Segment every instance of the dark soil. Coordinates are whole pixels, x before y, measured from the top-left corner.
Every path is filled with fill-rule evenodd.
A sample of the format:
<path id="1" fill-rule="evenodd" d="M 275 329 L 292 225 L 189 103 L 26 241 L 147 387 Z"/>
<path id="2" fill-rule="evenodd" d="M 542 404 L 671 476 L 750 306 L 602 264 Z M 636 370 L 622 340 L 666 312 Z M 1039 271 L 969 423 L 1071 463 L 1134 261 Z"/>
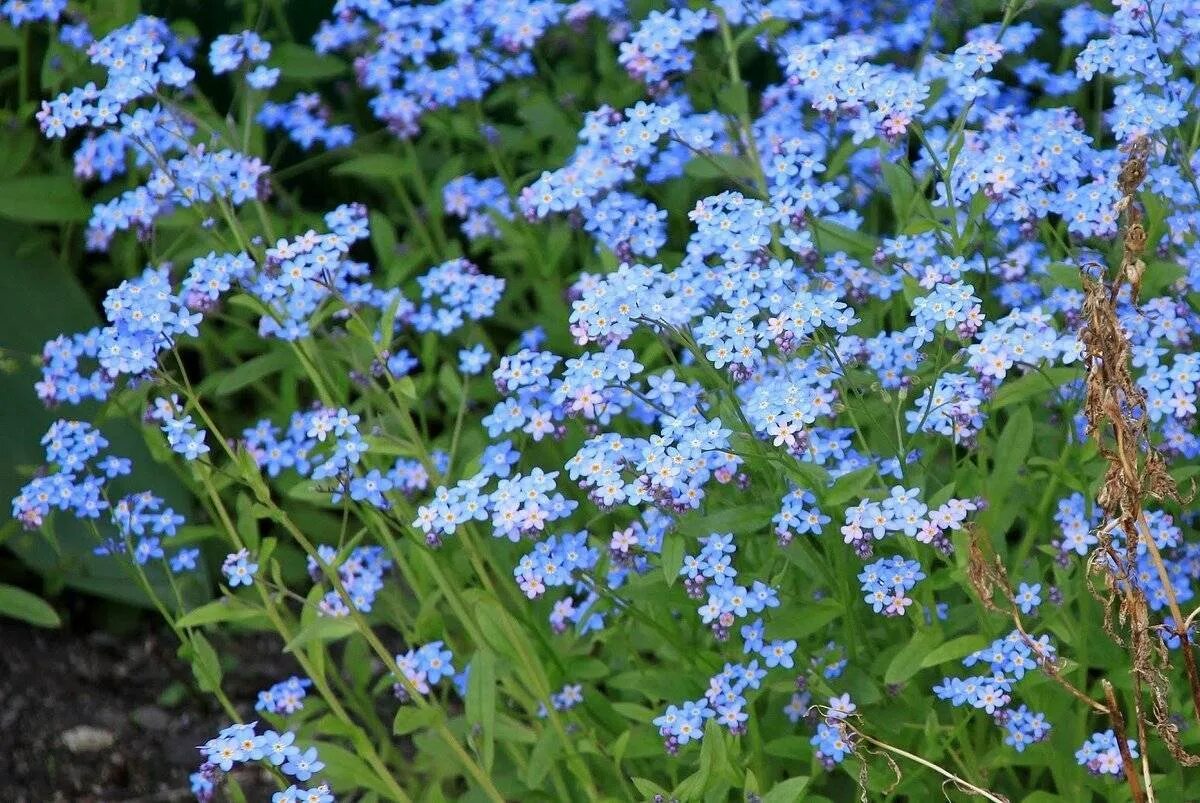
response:
<path id="1" fill-rule="evenodd" d="M 131 636 L 116 637 L 105 631 L 42 630 L 0 618 L 0 799 L 6 803 L 107 803 L 111 801 L 139 801 L 143 803 L 192 800 L 188 778 L 201 761 L 196 748 L 230 722 L 208 698 L 195 693 L 190 667 L 176 657 L 174 635 L 151 623 L 131 628 Z M 228 663 L 223 689 L 245 715 L 251 715 L 256 694 L 292 671 L 273 640 L 256 636 L 214 645 Z M 100 742 L 111 741 L 111 746 L 71 751 L 63 735 L 82 726 L 96 729 Z M 270 800 L 269 790 L 258 778 L 241 776 L 249 800 Z"/>

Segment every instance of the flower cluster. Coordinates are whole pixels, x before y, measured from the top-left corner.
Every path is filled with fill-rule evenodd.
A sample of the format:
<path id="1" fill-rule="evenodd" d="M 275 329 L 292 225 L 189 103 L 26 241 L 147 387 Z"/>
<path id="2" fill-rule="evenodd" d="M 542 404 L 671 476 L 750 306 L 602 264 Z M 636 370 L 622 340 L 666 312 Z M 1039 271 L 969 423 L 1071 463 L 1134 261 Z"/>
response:
<path id="1" fill-rule="evenodd" d="M 933 510 L 922 501 L 919 489 L 908 489 L 898 485 L 891 488 L 888 496 L 880 501 L 865 499 L 846 509 L 846 524 L 840 529 L 845 543 L 853 545 L 857 553 L 865 559 L 873 553 L 872 541 L 880 540 L 891 534 L 901 534 L 912 538 L 921 543 L 932 545 L 943 551 L 950 551 L 949 533 L 961 528 L 971 512 L 979 507 L 973 500 L 951 498 Z"/>
<path id="2" fill-rule="evenodd" d="M 260 733 L 256 730 L 257 722 L 243 724 L 235 724 L 225 728 L 199 748 L 206 762 L 191 776 L 192 790 L 201 803 L 213 800 L 220 773 L 228 773 L 237 765 L 255 762 L 264 762 L 275 767 L 284 775 L 302 782 L 308 781 L 325 768 L 314 746 L 304 750 L 295 744 L 296 734 L 290 730 L 280 733 L 270 729 Z M 290 801 L 306 803 L 312 798 L 321 803 L 332 803 L 333 799 L 327 784 L 319 784 L 313 788 L 302 792 L 295 786 L 274 795 L 273 802 Z"/>
<path id="3" fill-rule="evenodd" d="M 221 569 L 227 580 L 231 589 L 239 586 L 250 586 L 253 582 L 259 568 L 259 564 L 254 562 L 248 549 L 244 548 L 228 555 L 224 561 Z"/>
<path id="4" fill-rule="evenodd" d="M 6 0 L 0 6 L 0 14 L 14 27 L 18 28 L 28 23 L 35 22 L 56 22 L 67 8 L 67 0 Z"/>
<path id="5" fill-rule="evenodd" d="M 101 432 L 86 422 L 61 419 L 52 424 L 42 439 L 47 464 L 55 470 L 34 478 L 22 488 L 12 502 L 12 517 L 30 530 L 40 527 L 53 510 L 65 512 L 87 523 L 100 541 L 94 550 L 98 554 L 128 554 L 139 565 L 166 558 L 162 540 L 175 537 L 186 519 L 151 491 L 121 495 L 115 483 L 132 472 L 131 460 L 114 454 L 101 455 L 110 444 Z M 183 547 L 170 556 L 169 565 L 177 573 L 196 569 L 197 548 Z M 102 536 L 96 527 L 103 516 L 115 528 L 112 535 Z"/>
<path id="6" fill-rule="evenodd" d="M 267 39 L 252 30 L 218 36 L 207 47 L 207 70 L 232 77 L 244 109 L 195 114 L 200 44 L 150 16 L 93 37 L 86 25 L 63 28 L 61 46 L 84 51 L 96 80 L 45 101 L 36 117 L 45 138 L 72 139 L 75 176 L 102 188 L 85 237 L 99 251 L 135 230 L 151 255 L 104 297 L 104 325 L 46 343 L 37 395 L 49 405 L 135 398 L 192 480 L 219 478 L 202 501 L 230 533 L 221 591 L 292 607 L 303 597 L 261 586 L 302 548 L 313 587 L 299 621 L 349 633 L 396 611 L 405 654 L 357 637 L 352 649 L 373 648 L 389 675 L 356 677 L 355 695 L 392 688 L 402 704 L 444 705 L 436 686 L 449 679 L 473 716 L 482 699 L 547 720 L 533 757 L 563 741 L 558 713 L 570 711 L 570 770 L 582 783 L 596 753 L 582 739 L 623 732 L 625 754 L 650 717 L 672 756 L 718 732 L 722 745 L 757 728 L 807 726 L 773 747 L 832 768 L 852 754 L 890 698 L 898 710 L 929 685 L 911 651 L 954 644 L 972 676 L 945 676 L 932 695 L 995 722 L 990 738 L 1020 753 L 1069 730 L 1013 698 L 1027 673 L 1055 679 L 1062 662 L 1049 638 L 956 615 L 964 596 L 957 544 L 975 521 L 1026 581 L 1002 590 L 1015 618 L 1040 616 L 1065 654 L 1092 631 L 1057 628 L 1059 610 L 1086 621 L 1078 562 L 1145 598 L 1149 627 L 1168 649 L 1188 649 L 1176 620 L 1200 587 L 1200 546 L 1187 541 L 1197 517 L 1172 507 L 1144 510 L 1136 535 L 1086 498 L 1104 470 L 1087 441 L 1097 403 L 1079 330 L 1094 324 L 1109 239 L 1139 251 L 1105 297 L 1125 345 L 1136 389 L 1103 400 L 1106 414 L 1134 415 L 1154 457 L 1198 457 L 1200 206 L 1192 112 L 1200 50 L 1194 2 L 1121 0 L 1110 15 L 1080 3 L 1045 31 L 1005 3 L 1003 20 L 954 31 L 930 0 L 901 5 L 765 0 L 641 11 L 618 0 L 338 0 L 312 40 L 319 65 L 349 58 L 357 85 L 268 99 L 289 68 Z M 275 212 L 297 208 L 276 156 L 265 162 L 254 124 L 304 149 L 370 148 L 367 132 L 333 121 L 360 102 L 403 144 L 403 185 L 422 184 L 423 127 L 449 142 L 477 137 L 488 161 L 454 154 L 437 187 L 420 186 L 420 204 L 440 203 L 452 227 L 425 207 L 395 229 L 429 234 L 424 263 L 372 276 L 370 248 L 411 255 L 361 202 L 278 224 Z M 89 423 L 60 419 L 44 437 L 46 466 L 13 499 L 13 516 L 32 529 L 60 510 L 97 527 L 98 552 L 184 572 L 200 564 L 198 547 L 166 550 L 185 520 L 153 492 L 127 494 L 118 482 L 133 469 Z M 259 760 L 304 784 L 325 769 L 315 750 L 252 724 L 231 726 L 205 745 L 195 791 L 210 800 L 220 773 Z M 204 327 L 236 362 L 258 335 L 267 350 L 251 368 L 284 374 L 276 387 L 248 388 L 278 408 L 207 415 L 211 384 L 172 381 L 213 356 L 187 354 Z M 471 610 L 478 598 L 518 598 L 531 610 L 508 610 L 504 639 L 522 639 L 519 669 L 487 662 Z M 472 724 L 457 760 L 490 782 L 499 732 L 530 742 L 523 724 Z M 584 40 L 605 92 L 571 81 L 549 93 L 537 73 L 547 54 L 569 65 L 574 39 Z M 1110 730 L 1084 742 L 1078 763 L 1097 776 L 1122 774 L 1122 749 Z M 311 681 L 294 676 L 260 693 L 257 709 L 270 717 L 300 712 Z M 279 532 L 271 543 L 241 538 L 222 510 L 226 496 Z M 61 16 L 62 0 L 6 0 L 0 10 L 14 25 Z M 536 120 L 547 101 L 575 125 L 516 138 L 508 115 Z M 159 232 L 194 226 L 205 243 L 160 249 Z M 327 786 L 279 791 L 274 801 L 328 803 Z M 643 672 L 647 643 L 660 644 L 678 666 Z M 1145 157 L 1134 168 L 1118 146 L 1145 135 Z M 470 565 L 482 588 L 463 588 L 459 568 Z M 468 696 L 472 677 L 496 686 Z M 240 439 L 218 431 L 232 417 Z M 1043 61 L 1049 41 L 1064 57 Z"/>
<path id="7" fill-rule="evenodd" d="M 530 51 L 552 26 L 564 19 L 580 20 L 599 13 L 610 4 L 581 2 L 570 8 L 552 0 L 503 0 L 480 6 L 455 0 L 412 6 L 397 7 L 371 0 L 339 0 L 334 4 L 332 20 L 323 21 L 312 42 L 320 54 L 347 50 L 355 55 L 355 73 L 358 83 L 373 94 L 370 104 L 373 114 L 398 136 L 409 138 L 419 133 L 421 118 L 429 112 L 482 99 L 488 90 L 505 79 L 533 73 Z"/>
<path id="8" fill-rule="evenodd" d="M 304 709 L 304 700 L 307 695 L 306 690 L 312 686 L 312 680 L 293 676 L 285 680 L 272 685 L 269 689 L 260 691 L 255 706 L 255 710 L 266 713 L 288 715 Z"/>
<path id="9" fill-rule="evenodd" d="M 454 679 L 456 671 L 453 666 L 453 653 L 440 641 L 434 641 L 415 649 L 410 649 L 406 654 L 394 656 L 396 664 L 403 674 L 403 680 L 397 678 L 392 688 L 397 698 L 403 702 L 409 700 L 413 691 L 423 695 L 429 695 L 432 686 L 444 678 Z"/>
<path id="10" fill-rule="evenodd" d="M 907 594 L 926 576 L 921 570 L 919 562 L 905 559 L 897 555 L 890 558 L 884 558 L 866 566 L 859 578 L 866 603 L 871 606 L 875 613 L 884 613 L 888 616 L 903 616 L 913 601 Z"/>
<path id="11" fill-rule="evenodd" d="M 392 561 L 384 553 L 384 548 L 377 546 L 357 546 L 340 560 L 336 549 L 328 545 L 319 545 L 316 553 L 325 565 L 335 569 L 345 592 L 354 608 L 363 613 L 370 613 L 376 596 L 384 587 L 384 578 L 392 567 Z M 370 504 L 378 504 L 372 497 L 395 488 L 396 484 L 391 475 L 385 476 L 373 469 L 366 476 L 353 478 L 350 483 L 350 496 L 357 501 L 365 500 Z M 337 617 L 348 616 L 351 610 L 338 590 L 329 590 L 319 604 L 320 615 Z M 309 556 L 307 562 L 308 571 L 315 583 L 324 577 L 324 570 L 316 558 Z"/>
<path id="12" fill-rule="evenodd" d="M 968 705 L 992 715 L 998 724 L 1007 730 L 1005 742 L 1022 752 L 1029 744 L 1045 738 L 1051 728 L 1042 714 L 1029 712 L 1024 705 L 1017 708 L 1011 708 L 1013 686 L 1034 669 L 1057 662 L 1056 653 L 1047 635 L 1034 640 L 1015 630 L 1007 636 L 994 641 L 989 647 L 977 651 L 963 659 L 963 666 L 972 667 L 978 664 L 986 667 L 989 673 L 967 678 L 947 677 L 933 689 L 936 696 L 956 706 Z"/>
<path id="13" fill-rule="evenodd" d="M 480 179 L 473 175 L 463 175 L 448 182 L 443 189 L 443 204 L 446 213 L 464 219 L 460 229 L 469 240 L 500 236 L 500 231 L 493 216 L 497 215 L 504 220 L 512 220 L 515 215 L 508 192 L 502 180 L 495 178 Z"/>
<path id="14" fill-rule="evenodd" d="M 1124 771 L 1123 759 L 1119 743 L 1113 731 L 1109 730 L 1092 734 L 1075 754 L 1077 763 L 1087 768 L 1089 772 L 1099 775 L 1120 776 Z M 1127 739 L 1127 747 L 1131 758 L 1139 758 L 1136 739 Z"/>
<path id="15" fill-rule="evenodd" d="M 312 93 L 299 93 L 288 103 L 265 102 L 255 119 L 267 130 L 283 130 L 291 140 L 305 150 L 310 150 L 318 143 L 329 149 L 342 147 L 352 144 L 354 138 L 353 129 L 345 124 L 329 125 L 330 112 L 322 103 L 320 96 Z"/>

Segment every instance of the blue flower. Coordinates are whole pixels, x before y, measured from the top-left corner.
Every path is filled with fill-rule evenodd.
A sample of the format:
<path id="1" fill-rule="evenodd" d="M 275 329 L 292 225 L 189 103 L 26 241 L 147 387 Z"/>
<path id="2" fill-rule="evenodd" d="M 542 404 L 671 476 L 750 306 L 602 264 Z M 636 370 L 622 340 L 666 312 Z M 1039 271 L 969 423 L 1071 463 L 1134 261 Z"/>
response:
<path id="1" fill-rule="evenodd" d="M 291 755 L 280 767 L 282 772 L 301 781 L 306 781 L 326 766 L 319 760 L 316 747 L 310 747 L 305 751 Z"/>

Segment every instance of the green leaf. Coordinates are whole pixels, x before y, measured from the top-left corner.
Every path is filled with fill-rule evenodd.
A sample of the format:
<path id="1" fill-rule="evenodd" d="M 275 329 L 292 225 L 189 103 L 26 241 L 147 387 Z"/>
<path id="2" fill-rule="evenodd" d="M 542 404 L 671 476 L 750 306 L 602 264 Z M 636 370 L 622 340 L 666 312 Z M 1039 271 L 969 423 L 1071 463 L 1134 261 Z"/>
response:
<path id="1" fill-rule="evenodd" d="M 709 774 L 707 767 L 701 764 L 700 769 L 682 781 L 673 791 L 672 796 L 683 803 L 699 799 L 707 785 Z"/>
<path id="2" fill-rule="evenodd" d="M 741 119 L 746 119 L 750 114 L 748 92 L 744 83 L 731 83 L 725 85 L 717 94 L 718 105 L 721 110 L 730 112 Z"/>
<path id="3" fill-rule="evenodd" d="M 438 387 L 444 401 L 453 409 L 457 408 L 463 398 L 463 385 L 455 366 L 446 361 L 440 368 L 438 374 Z"/>
<path id="4" fill-rule="evenodd" d="M 740 780 L 740 775 L 731 764 L 723 730 L 713 717 L 706 722 L 704 736 L 701 745 L 700 763 L 701 767 L 706 767 L 711 777 L 714 772 L 723 778 Z"/>
<path id="5" fill-rule="evenodd" d="M 327 643 L 339 640 L 348 636 L 356 631 L 355 622 L 349 617 L 326 617 L 318 616 L 302 626 L 293 638 L 284 647 L 284 652 L 294 652 L 297 648 L 313 642 Z"/>
<path id="6" fill-rule="evenodd" d="M 562 751 L 563 746 L 556 731 L 552 728 L 547 726 L 542 731 L 531 753 L 525 775 L 525 784 L 532 788 L 537 788 L 545 778 L 551 767 Z"/>
<path id="7" fill-rule="evenodd" d="M 885 671 L 884 680 L 886 684 L 897 684 L 908 680 L 921 668 L 924 657 L 940 643 L 942 636 L 937 630 L 931 629 L 917 632 L 909 643 L 902 648 L 893 658 Z"/>
<path id="8" fill-rule="evenodd" d="M 0 182 L 0 217 L 31 223 L 86 222 L 91 214 L 91 207 L 86 203 L 71 177 L 64 175 L 40 175 L 36 176 L 23 176 Z"/>
<path id="9" fill-rule="evenodd" d="M 291 364 L 291 357 L 287 352 L 276 350 L 257 356 L 238 365 L 223 376 L 214 391 L 217 397 L 229 395 L 258 382 Z"/>
<path id="10" fill-rule="evenodd" d="M 816 632 L 843 615 L 844 610 L 841 604 L 832 598 L 826 598 L 817 602 L 804 605 L 773 617 L 773 627 L 777 627 L 781 633 L 786 633 L 788 638 L 800 639 Z"/>
<path id="11" fill-rule="evenodd" d="M 336 166 L 329 171 L 333 174 L 372 179 L 379 179 L 387 181 L 399 180 L 405 173 L 407 169 L 406 163 L 398 157 L 387 153 L 372 153 L 353 158 Z"/>
<path id="12" fill-rule="evenodd" d="M 653 701 L 678 699 L 686 695 L 692 681 L 686 674 L 674 669 L 639 669 L 621 673 L 609 679 L 607 685 L 612 688 L 634 691 Z"/>
<path id="13" fill-rule="evenodd" d="M 369 215 L 370 238 L 379 263 L 385 270 L 396 261 L 397 253 L 397 241 L 394 227 L 386 215 L 377 210 L 372 210 Z M 390 317 L 394 319 L 394 311 Z M 385 349 L 388 344 L 384 344 Z"/>
<path id="14" fill-rule="evenodd" d="M 703 154 L 693 154 L 691 160 L 686 164 L 684 172 L 689 177 L 700 179 L 745 179 L 750 173 L 748 165 L 745 160 L 731 155 L 702 153 Z"/>
<path id="15" fill-rule="evenodd" d="M 482 755 L 485 769 L 490 772 L 494 762 L 496 727 L 496 685 L 495 657 L 490 650 L 480 649 L 471 661 L 466 702 L 466 719 L 472 727 L 479 725 L 479 736 L 476 741 L 477 749 Z"/>
<path id="16" fill-rule="evenodd" d="M 515 662 L 517 658 L 516 650 L 505 635 L 509 618 L 507 613 L 497 604 L 493 602 L 482 602 L 476 606 L 476 615 L 482 635 L 487 644 L 494 652 Z"/>
<path id="17" fill-rule="evenodd" d="M 959 637 L 951 640 L 930 651 L 921 659 L 920 668 L 928 668 L 952 660 L 960 659 L 984 647 L 989 643 L 984 636 L 976 634 L 972 634 Z"/>
<path id="18" fill-rule="evenodd" d="M 20 620 L 40 627 L 53 628 L 61 626 L 61 621 L 56 611 L 46 602 L 36 595 L 12 585 L 0 584 L 0 615 Z"/>
<path id="19" fill-rule="evenodd" d="M 662 567 L 668 586 L 673 585 L 679 576 L 679 571 L 683 564 L 685 549 L 685 544 L 683 535 L 674 531 L 664 534 L 661 558 Z"/>
<path id="20" fill-rule="evenodd" d="M 536 744 L 537 734 L 529 727 L 503 714 L 498 713 L 496 723 L 497 739 L 502 742 L 531 745 Z"/>
<path id="21" fill-rule="evenodd" d="M 705 536 L 713 533 L 732 532 L 736 534 L 748 535 L 766 526 L 776 512 L 775 508 L 760 504 L 746 504 L 723 509 L 707 515 L 684 517 L 678 526 L 678 531 L 685 536 Z"/>
<path id="22" fill-rule="evenodd" d="M 431 726 L 438 722 L 442 714 L 441 709 L 435 706 L 418 707 L 414 705 L 404 705 L 399 708 L 393 722 L 393 735 L 406 735 Z"/>
<path id="23" fill-rule="evenodd" d="M 631 781 L 639 793 L 648 799 L 652 799 L 657 795 L 667 796 L 669 791 L 647 779 L 639 777 L 632 777 Z"/>
<path id="24" fill-rule="evenodd" d="M 319 759 L 326 765 L 321 773 L 323 780 L 327 780 L 333 788 L 340 790 L 367 789 L 382 795 L 387 800 L 395 799 L 393 791 L 366 762 L 356 754 L 337 744 L 329 742 L 316 742 Z"/>
<path id="25" fill-rule="evenodd" d="M 656 712 L 649 708 L 633 703 L 621 701 L 612 703 L 613 709 L 626 718 L 639 722 L 649 722 L 656 716 Z"/>
<path id="26" fill-rule="evenodd" d="M 225 790 L 230 802 L 231 803 L 248 803 L 245 793 L 237 781 L 235 777 L 229 777 L 225 786 Z"/>
<path id="27" fill-rule="evenodd" d="M 246 622 L 257 619 L 266 622 L 265 612 L 256 606 L 250 605 L 235 597 L 223 597 L 191 610 L 176 621 L 176 625 L 182 629 L 223 622 Z"/>
<path id="28" fill-rule="evenodd" d="M 293 42 L 283 42 L 274 45 L 271 63 L 280 69 L 285 78 L 301 81 L 318 81 L 339 77 L 346 72 L 346 64 L 337 58 L 318 54 L 311 48 Z"/>
<path id="29" fill-rule="evenodd" d="M 851 500 L 860 498 L 863 491 L 875 477 L 877 470 L 873 465 L 853 471 L 838 478 L 832 487 L 821 498 L 824 503 L 831 506 L 839 506 Z"/>
<path id="30" fill-rule="evenodd" d="M 1020 500 L 1012 498 L 1010 493 L 1020 470 L 1024 465 L 1032 445 L 1033 435 L 1033 419 L 1028 405 L 1022 405 L 1011 413 L 995 446 L 995 452 L 986 486 L 988 497 L 992 503 L 981 520 L 985 528 L 1002 533 L 1010 525 Z"/>
<path id="31" fill-rule="evenodd" d="M 567 676 L 576 680 L 594 681 L 606 677 L 611 671 L 605 662 L 595 658 L 587 657 L 581 657 L 570 660 L 567 664 L 565 671 Z"/>
<path id="32" fill-rule="evenodd" d="M 912 202 L 916 193 L 915 183 L 907 165 L 898 164 L 884 157 L 880 162 L 883 175 L 896 219 L 901 227 L 906 224 L 910 215 Z"/>
<path id="33" fill-rule="evenodd" d="M 1046 265 L 1046 272 L 1049 279 L 1048 288 L 1060 286 L 1077 290 L 1082 290 L 1082 279 L 1080 267 L 1057 262 Z"/>
<path id="34" fill-rule="evenodd" d="M 804 792 L 809 784 L 810 778 L 806 776 L 800 776 L 783 781 L 772 787 L 762 798 L 762 803 L 793 803 L 804 799 Z"/>
<path id="35" fill-rule="evenodd" d="M 190 662 L 199 687 L 202 691 L 214 692 L 220 689 L 223 674 L 217 653 L 208 640 L 200 632 L 192 632 L 190 643 L 183 648 L 188 654 L 186 656 Z"/>
<path id="36" fill-rule="evenodd" d="M 996 447 L 996 452 L 988 487 L 989 496 L 995 499 L 1003 499 L 1023 464 L 1032 444 L 1033 434 L 1033 421 L 1031 412 L 1028 406 L 1022 406 L 1012 413 L 1003 430 Z"/>
<path id="37" fill-rule="evenodd" d="M 875 239 L 869 235 L 823 219 L 813 219 L 810 224 L 814 230 L 814 239 L 818 246 L 823 252 L 844 251 L 854 254 L 869 256 L 873 254 L 876 246 Z"/>
<path id="38" fill-rule="evenodd" d="M 1081 367 L 1050 367 L 1045 369 L 1032 371 L 1014 380 L 1003 383 L 997 390 L 990 405 L 992 411 L 999 410 L 1011 405 L 1025 401 L 1039 395 L 1048 393 L 1072 381 L 1081 375 Z"/>

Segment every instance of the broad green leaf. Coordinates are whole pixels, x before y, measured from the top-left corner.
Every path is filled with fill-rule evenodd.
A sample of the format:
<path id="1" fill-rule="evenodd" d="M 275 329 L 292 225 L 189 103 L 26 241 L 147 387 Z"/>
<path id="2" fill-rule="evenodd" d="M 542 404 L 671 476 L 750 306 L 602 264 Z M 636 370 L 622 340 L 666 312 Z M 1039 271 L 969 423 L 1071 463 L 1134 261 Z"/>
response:
<path id="1" fill-rule="evenodd" d="M 515 649 L 506 635 L 509 622 L 508 614 L 494 602 L 484 602 L 476 606 L 476 615 L 483 637 L 494 652 L 515 662 L 517 658 Z"/>
<path id="2" fill-rule="evenodd" d="M 737 778 L 740 782 L 739 774 L 731 764 L 723 730 L 714 717 L 706 721 L 704 736 L 701 745 L 700 763 L 702 767 L 706 767 L 710 777 L 715 773 L 726 779 Z"/>
<path id="3" fill-rule="evenodd" d="M 613 688 L 634 691 L 653 701 L 683 699 L 692 683 L 687 674 L 674 669 L 657 669 L 645 668 L 621 673 L 609 679 L 606 684 Z"/>
<path id="4" fill-rule="evenodd" d="M 593 681 L 606 677 L 610 672 L 609 666 L 605 662 L 595 658 L 587 657 L 580 657 L 568 661 L 565 673 L 568 677 L 582 681 Z"/>
<path id="5" fill-rule="evenodd" d="M 261 381 L 292 363 L 291 355 L 281 350 L 274 350 L 257 356 L 238 365 L 223 376 L 214 391 L 217 397 L 229 395 Z"/>
<path id="6" fill-rule="evenodd" d="M 940 643 L 942 636 L 936 629 L 928 629 L 917 632 L 909 643 L 902 648 L 893 658 L 885 671 L 884 682 L 890 684 L 897 684 L 908 680 L 921 668 L 923 659 L 931 651 Z"/>
<path id="7" fill-rule="evenodd" d="M 685 549 L 684 536 L 680 533 L 671 531 L 664 535 L 661 558 L 662 568 L 668 585 L 673 585 L 679 576 L 679 571 L 683 564 Z"/>
<path id="8" fill-rule="evenodd" d="M 869 235 L 823 219 L 815 219 L 810 222 L 814 232 L 814 239 L 820 249 L 824 252 L 845 251 L 852 254 L 871 256 L 874 252 L 876 243 L 874 238 Z"/>
<path id="9" fill-rule="evenodd" d="M 832 598 L 826 598 L 819 601 L 805 604 L 775 615 L 772 620 L 773 629 L 777 627 L 788 638 L 802 638 L 816 632 L 843 615 L 844 610 L 841 604 Z"/>
<path id="10" fill-rule="evenodd" d="M 928 668 L 949 661 L 959 659 L 987 646 L 988 640 L 983 636 L 976 634 L 970 634 L 953 639 L 928 652 L 922 659 L 920 663 L 920 668 Z"/>
<path id="11" fill-rule="evenodd" d="M 346 64 L 339 59 L 317 53 L 311 48 L 292 42 L 275 43 L 270 61 L 271 65 L 279 68 L 284 78 L 303 82 L 325 80 L 342 76 L 346 71 Z"/>
<path id="12" fill-rule="evenodd" d="M 386 181 L 401 180 L 407 169 L 406 163 L 398 157 L 387 153 L 371 153 L 350 159 L 332 168 L 330 172 L 335 175 L 343 175 L 371 179 L 378 179 Z"/>
<path id="13" fill-rule="evenodd" d="M 1011 491 L 1030 451 L 1033 438 L 1033 419 L 1028 405 L 1022 405 L 1011 413 L 996 444 L 991 470 L 986 482 L 986 491 L 991 504 L 982 518 L 982 523 L 987 529 L 999 533 L 1006 532 L 1018 510 L 1019 500 L 1011 498 Z"/>
<path id="14" fill-rule="evenodd" d="M 691 159 L 685 167 L 685 174 L 693 178 L 702 179 L 731 179 L 744 180 L 750 173 L 748 164 L 743 158 L 725 154 L 693 153 Z"/>
<path id="15" fill-rule="evenodd" d="M 85 222 L 91 215 L 91 207 L 84 200 L 72 178 L 66 175 L 40 175 L 16 177 L 0 182 L 0 217 L 30 223 Z"/>
<path id="16" fill-rule="evenodd" d="M 497 739 L 502 742 L 531 745 L 535 744 L 537 740 L 537 735 L 531 728 L 504 714 L 497 713 L 496 724 Z"/>
<path id="17" fill-rule="evenodd" d="M 355 623 L 350 617 L 332 617 L 316 616 L 308 623 L 304 624 L 284 649 L 285 652 L 294 652 L 297 648 L 313 642 L 327 643 L 336 641 L 346 637 L 357 630 Z"/>
<path id="18" fill-rule="evenodd" d="M 537 788 L 545 778 L 551 767 L 562 752 L 563 745 L 555 730 L 547 725 L 542 731 L 530 755 L 525 775 L 525 783 L 532 788 Z"/>
<path id="19" fill-rule="evenodd" d="M 708 769 L 705 765 L 701 764 L 700 768 L 681 782 L 673 791 L 672 796 L 683 803 L 700 799 L 708 783 L 709 773 Z"/>
<path id="20" fill-rule="evenodd" d="M 898 164 L 886 158 L 880 160 L 881 169 L 888 191 L 890 201 L 897 221 L 900 226 L 905 226 L 911 213 L 911 205 L 916 192 L 914 181 L 910 171 L 906 165 Z"/>
<path id="21" fill-rule="evenodd" d="M 228 782 L 225 786 L 225 791 L 229 799 L 229 803 L 248 803 L 244 790 L 243 790 L 235 777 L 229 777 Z"/>
<path id="22" fill-rule="evenodd" d="M 251 605 L 235 597 L 223 597 L 189 611 L 175 622 L 179 628 L 190 628 L 210 624 L 225 622 L 248 622 L 256 620 L 262 623 L 268 623 L 265 612 L 256 606 Z"/>
<path id="23" fill-rule="evenodd" d="M 369 214 L 370 238 L 380 265 L 387 271 L 396 260 L 397 254 L 397 241 L 394 227 L 391 221 L 381 212 L 373 209 Z M 390 344 L 384 344 L 385 349 Z M 394 317 L 394 311 L 390 317 Z"/>
<path id="24" fill-rule="evenodd" d="M 0 615 L 20 620 L 40 627 L 53 628 L 61 626 L 61 621 L 56 611 L 46 602 L 36 595 L 12 585 L 0 584 Z"/>
<path id="25" fill-rule="evenodd" d="M 211 692 L 217 691 L 220 687 L 223 674 L 218 655 L 208 640 L 200 632 L 191 632 L 190 643 L 181 648 L 186 653 L 186 657 L 190 662 L 198 685 L 202 691 Z"/>
<path id="26" fill-rule="evenodd" d="M 684 517 L 677 528 L 680 533 L 689 536 L 706 536 L 713 533 L 732 532 L 736 535 L 749 535 L 765 527 L 775 513 L 775 508 L 760 504 L 748 504 L 725 508 L 706 515 Z"/>
<path id="27" fill-rule="evenodd" d="M 668 796 L 668 790 L 645 778 L 639 777 L 632 777 L 631 780 L 637 791 L 648 799 L 653 799 L 657 795 Z"/>
<path id="28" fill-rule="evenodd" d="M 491 771 L 494 760 L 496 729 L 496 689 L 497 685 L 494 654 L 489 650 L 481 648 L 476 653 L 471 662 L 466 701 L 466 718 L 472 728 L 479 726 L 479 736 L 474 738 L 478 751 L 482 754 L 485 770 Z"/>
<path id="29" fill-rule="evenodd" d="M 1011 405 L 1022 402 L 1040 395 L 1047 394 L 1080 377 L 1082 369 L 1077 367 L 1050 367 L 1042 370 L 1035 370 L 1017 378 L 1003 383 L 997 390 L 991 401 L 990 410 L 996 411 Z"/>
<path id="30" fill-rule="evenodd" d="M 630 702 L 619 701 L 612 703 L 613 708 L 623 716 L 635 721 L 642 722 L 649 722 L 657 715 L 655 711 L 649 708 Z"/>
<path id="31" fill-rule="evenodd" d="M 368 789 L 381 795 L 387 800 L 395 799 L 391 789 L 367 763 L 364 759 L 340 745 L 329 742 L 315 742 L 319 758 L 326 766 L 321 772 L 322 780 L 327 780 L 333 788 L 340 790 Z"/>
<path id="32" fill-rule="evenodd" d="M 394 735 L 406 735 L 432 726 L 439 721 L 442 715 L 441 709 L 433 705 L 422 707 L 410 704 L 401 706 L 394 717 L 392 730 Z"/>
<path id="33" fill-rule="evenodd" d="M 811 779 L 805 776 L 801 776 L 782 781 L 771 788 L 762 798 L 762 803 L 793 803 L 804 799 L 804 793 Z"/>
<path id="34" fill-rule="evenodd" d="M 996 451 L 988 487 L 989 496 L 999 500 L 1004 498 L 1029 452 L 1033 437 L 1033 418 L 1028 406 L 1022 406 L 1013 412 L 1005 426 L 996 445 Z"/>
<path id="35" fill-rule="evenodd" d="M 853 471 L 838 478 L 832 487 L 821 497 L 824 503 L 831 506 L 838 506 L 860 497 L 863 491 L 875 477 L 877 470 L 873 465 Z"/>

